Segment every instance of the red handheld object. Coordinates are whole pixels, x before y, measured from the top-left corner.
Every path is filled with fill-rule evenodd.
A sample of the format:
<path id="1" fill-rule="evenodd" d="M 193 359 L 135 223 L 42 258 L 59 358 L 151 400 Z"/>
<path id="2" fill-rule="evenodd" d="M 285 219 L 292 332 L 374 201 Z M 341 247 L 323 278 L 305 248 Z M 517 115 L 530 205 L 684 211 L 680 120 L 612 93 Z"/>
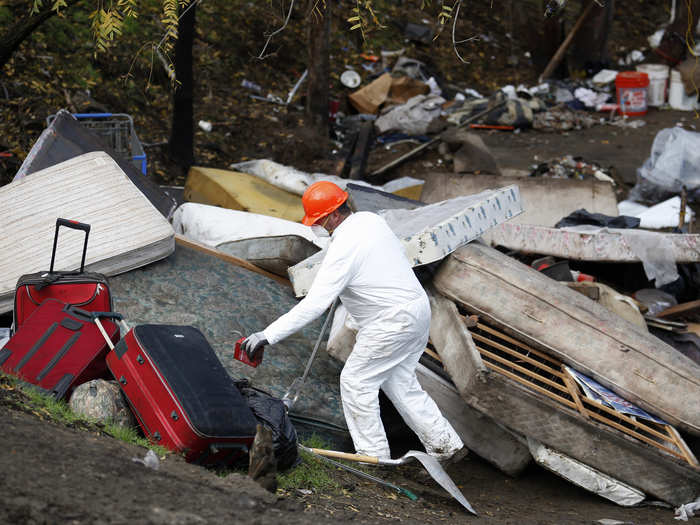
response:
<path id="1" fill-rule="evenodd" d="M 255 358 L 251 360 L 241 346 L 241 344 L 246 338 L 240 338 L 235 344 L 234 354 L 234 358 L 248 365 L 253 367 L 257 367 L 262 361 L 263 355 L 263 350 L 261 349 L 256 353 Z"/>

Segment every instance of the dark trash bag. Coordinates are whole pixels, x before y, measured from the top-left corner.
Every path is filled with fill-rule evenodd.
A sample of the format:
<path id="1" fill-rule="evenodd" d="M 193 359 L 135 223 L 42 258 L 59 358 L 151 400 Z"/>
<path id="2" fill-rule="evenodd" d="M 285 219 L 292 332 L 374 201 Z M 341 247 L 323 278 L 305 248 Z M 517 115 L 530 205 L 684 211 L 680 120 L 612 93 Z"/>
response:
<path id="1" fill-rule="evenodd" d="M 272 430 L 273 436 L 273 446 L 277 463 L 277 467 L 280 471 L 288 469 L 294 466 L 299 462 L 297 433 L 288 415 L 286 407 L 280 398 L 276 398 L 265 392 L 251 386 L 249 380 L 236 381 L 236 384 L 251 410 L 258 421 Z"/>
<path id="2" fill-rule="evenodd" d="M 621 215 L 622 216 L 609 216 L 599 213 L 593 213 L 589 212 L 585 209 L 580 209 L 575 211 L 555 224 L 554 228 L 561 228 L 582 225 L 591 225 L 603 227 L 618 228 L 624 229 L 635 228 L 639 226 L 640 222 L 639 218 Z"/>

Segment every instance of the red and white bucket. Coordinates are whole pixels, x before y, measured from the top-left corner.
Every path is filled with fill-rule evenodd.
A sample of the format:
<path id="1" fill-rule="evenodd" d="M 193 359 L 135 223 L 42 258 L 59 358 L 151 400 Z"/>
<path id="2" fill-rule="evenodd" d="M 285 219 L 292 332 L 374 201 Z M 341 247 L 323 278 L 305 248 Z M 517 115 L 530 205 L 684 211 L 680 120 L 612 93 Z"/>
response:
<path id="1" fill-rule="evenodd" d="M 636 116 L 645 115 L 647 111 L 647 100 L 649 81 L 649 77 L 647 73 L 634 71 L 624 71 L 617 74 L 615 82 L 618 102 L 619 106 L 619 112 L 624 115 L 631 116 Z"/>

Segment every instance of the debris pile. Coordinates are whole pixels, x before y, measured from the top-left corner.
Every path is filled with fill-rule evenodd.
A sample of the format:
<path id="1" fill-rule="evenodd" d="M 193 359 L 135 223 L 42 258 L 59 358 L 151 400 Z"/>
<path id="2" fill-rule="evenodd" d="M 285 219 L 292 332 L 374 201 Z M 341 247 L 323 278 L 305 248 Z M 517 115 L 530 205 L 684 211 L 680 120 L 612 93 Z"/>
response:
<path id="1" fill-rule="evenodd" d="M 611 125 L 633 132 L 643 124 L 634 78 L 655 86 L 657 70 L 641 63 L 637 71 L 600 70 L 591 79 L 543 82 L 533 87 L 508 85 L 489 96 L 442 82 L 426 65 L 398 50 L 366 55 L 365 79 L 351 68 L 338 79 L 347 92 L 346 105 L 335 105 L 330 117 L 338 161 L 332 173 L 308 173 L 269 159 L 244 159 L 223 168 L 192 166 L 176 197 L 149 181 L 135 158 L 109 145 L 65 110 L 57 111 L 10 184 L 0 187 L 0 218 L 5 226 L 0 251 L 0 313 L 13 312 L 13 326 L 0 331 L 0 367 L 31 381 L 45 379 L 77 340 L 69 332 L 97 334 L 105 367 L 94 378 L 67 372 L 48 390 L 81 412 L 140 427 L 148 438 L 207 465 L 235 463 L 247 454 L 252 475 L 274 491 L 276 470 L 296 466 L 296 434 L 321 433 L 340 448 L 349 447 L 338 384 L 339 374 L 355 343 L 358 326 L 342 305 L 327 315 L 332 322 L 326 348 L 308 379 L 314 396 L 302 396 L 288 415 L 280 401 L 315 340 L 322 341 L 325 330 L 316 321 L 267 356 L 262 367 L 246 368 L 236 356 L 242 338 L 283 314 L 309 292 L 331 241 L 301 222 L 305 190 L 319 181 L 333 182 L 346 192 L 350 210 L 380 214 L 401 242 L 410 263 L 429 296 L 432 312 L 430 340 L 417 369 L 417 377 L 469 449 L 507 474 L 517 476 L 533 461 L 568 481 L 626 507 L 654 498 L 681 507 L 680 516 L 692 517 L 700 487 L 700 467 L 694 451 L 700 431 L 700 235 L 689 230 L 700 190 L 699 134 L 676 127 L 660 131 L 646 160 L 640 158 L 637 183 L 621 203 L 618 198 L 625 190 L 614 169 L 566 152 L 515 176 L 499 163 L 478 133 L 571 133 L 594 126 Z M 186 365 L 169 370 L 175 389 L 192 390 L 189 373 L 217 391 L 206 411 L 185 396 L 165 412 L 168 425 L 190 421 L 199 437 L 227 422 L 227 440 L 186 446 L 142 420 L 149 403 L 134 397 L 133 380 L 120 370 L 132 345 L 138 345 L 136 363 L 150 365 L 177 353 Z M 59 299 L 64 317 L 47 331 L 65 330 L 69 342 L 35 374 L 22 369 L 38 354 L 39 343 L 17 362 L 22 324 L 37 322 L 38 316 L 22 318 L 21 296 L 38 311 Z M 396 178 L 392 171 L 434 145 L 446 170 Z M 255 82 L 242 81 L 251 97 L 287 108 L 307 76 L 305 71 L 285 98 L 267 94 Z M 409 143 L 413 148 L 373 171 L 367 169 L 377 148 Z M 107 275 L 114 300 L 104 312 L 92 313 L 92 297 L 105 292 L 106 282 L 94 283 L 94 271 Z M 254 396 L 273 406 L 284 435 L 270 431 L 269 414 L 247 410 Z M 71 284 L 91 282 L 90 297 L 76 297 L 75 287 L 49 297 L 68 275 Z M 431 38 L 429 28 L 408 23 L 405 37 L 422 42 Z M 85 230 L 85 240 L 70 234 L 57 248 L 58 225 Z M 51 270 L 44 272 L 43 253 L 54 238 Z M 246 416 L 230 418 L 229 401 L 235 397 Z M 157 470 L 159 458 L 132 459 Z M 631 52 L 620 65 L 639 63 L 639 53 Z M 229 376 L 249 378 L 250 384 L 233 384 Z M 121 395 L 125 394 L 138 419 L 133 420 Z M 134 328 L 118 324 L 123 318 L 139 324 Z M 108 368 L 118 382 L 106 382 Z"/>

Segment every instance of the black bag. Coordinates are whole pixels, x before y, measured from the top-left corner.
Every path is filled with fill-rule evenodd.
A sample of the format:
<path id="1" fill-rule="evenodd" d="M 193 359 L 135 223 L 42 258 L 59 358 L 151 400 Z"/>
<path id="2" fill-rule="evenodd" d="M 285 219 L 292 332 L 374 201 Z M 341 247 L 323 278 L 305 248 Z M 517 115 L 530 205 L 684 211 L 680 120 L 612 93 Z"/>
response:
<path id="1" fill-rule="evenodd" d="M 271 429 L 273 434 L 273 446 L 277 463 L 277 467 L 279 471 L 285 470 L 297 465 L 299 461 L 297 433 L 290 419 L 285 405 L 282 400 L 251 386 L 247 379 L 236 381 L 236 385 L 247 402 L 256 419 L 262 424 Z"/>

